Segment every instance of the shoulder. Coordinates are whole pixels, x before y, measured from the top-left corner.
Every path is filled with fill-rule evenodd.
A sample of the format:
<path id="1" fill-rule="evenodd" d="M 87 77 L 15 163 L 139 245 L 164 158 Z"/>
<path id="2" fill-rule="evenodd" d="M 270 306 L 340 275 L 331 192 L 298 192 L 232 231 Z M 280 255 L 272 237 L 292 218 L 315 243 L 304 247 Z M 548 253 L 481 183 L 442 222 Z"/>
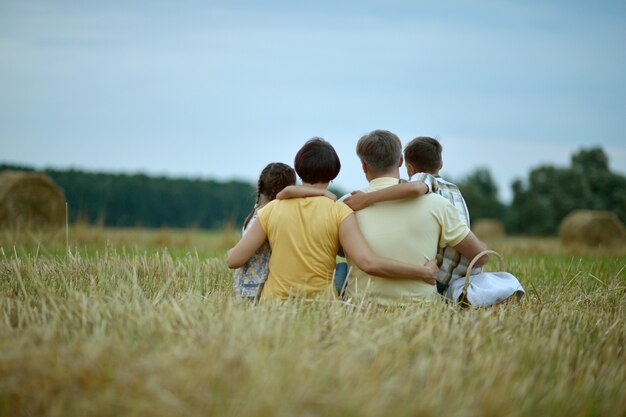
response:
<path id="1" fill-rule="evenodd" d="M 436 177 L 429 173 L 423 172 L 419 172 L 414 174 L 411 178 L 411 182 L 435 181 L 437 177 Z"/>
<path id="2" fill-rule="evenodd" d="M 326 197 L 315 197 L 313 203 L 317 208 L 322 209 L 326 209 L 340 213 L 341 212 L 349 211 L 351 214 L 352 209 L 340 199 L 341 200 L 334 201 Z"/>
<path id="3" fill-rule="evenodd" d="M 413 175 L 410 182 L 421 182 L 425 184 L 428 188 L 430 192 L 437 192 L 439 188 L 438 182 L 436 177 L 429 173 L 420 172 Z"/>
<path id="4" fill-rule="evenodd" d="M 265 213 L 271 212 L 276 206 L 280 201 L 281 200 L 276 199 L 271 201 L 261 208 L 257 210 L 257 216 L 261 216 Z"/>
<path id="5" fill-rule="evenodd" d="M 344 212 L 352 213 L 353 211 L 348 205 L 341 201 L 338 201 L 333 203 L 336 210 L 341 213 Z"/>
<path id="6" fill-rule="evenodd" d="M 265 205 L 261 208 L 257 210 L 256 216 L 263 226 L 272 213 L 278 209 L 283 201 L 289 201 L 287 200 L 281 200 L 275 199 Z"/>
<path id="7" fill-rule="evenodd" d="M 430 193 L 423 196 L 418 199 L 424 204 L 433 212 L 443 213 L 447 211 L 452 211 L 456 210 L 454 204 L 447 198 L 438 193 Z"/>
<path id="8" fill-rule="evenodd" d="M 437 182 L 442 188 L 446 188 L 446 189 L 459 191 L 459 188 L 456 184 L 446 180 L 441 177 L 437 176 L 435 177 L 434 177 Z"/>
<path id="9" fill-rule="evenodd" d="M 335 221 L 339 224 L 345 220 L 349 215 L 353 214 L 353 210 L 346 204 L 340 201 L 333 201 L 329 199 L 325 199 L 329 201 L 323 205 L 331 204 L 328 207 L 329 213 Z"/>
<path id="10" fill-rule="evenodd" d="M 423 201 L 427 202 L 432 205 L 443 207 L 451 203 L 445 198 L 437 193 L 429 193 L 425 195 L 420 197 L 421 201 Z"/>

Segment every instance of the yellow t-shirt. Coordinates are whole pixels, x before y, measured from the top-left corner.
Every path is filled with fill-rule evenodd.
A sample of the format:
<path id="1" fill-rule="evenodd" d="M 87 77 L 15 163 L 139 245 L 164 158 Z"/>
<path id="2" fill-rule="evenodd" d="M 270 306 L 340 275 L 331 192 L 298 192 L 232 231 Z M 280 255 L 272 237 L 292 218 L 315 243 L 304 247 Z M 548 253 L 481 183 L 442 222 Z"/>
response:
<path id="1" fill-rule="evenodd" d="M 274 200 L 258 211 L 258 219 L 268 238 L 272 251 L 269 267 L 269 275 L 261 294 L 261 300 L 272 299 L 284 299 L 290 296 L 312 297 L 326 290 L 332 282 L 336 256 L 339 248 L 339 227 L 342 221 L 352 214 L 352 210 L 344 203 L 337 203 L 325 197 L 311 197 L 283 200 Z"/>
<path id="2" fill-rule="evenodd" d="M 439 247 L 455 246 L 468 235 L 469 229 L 459 218 L 456 208 L 448 201 L 439 195 L 431 193 L 417 198 L 380 203 L 356 212 L 356 218 L 362 232 L 372 251 L 378 255 L 416 265 L 423 265 L 429 260 L 435 260 Z M 396 304 L 436 298 L 436 287 L 419 280 L 398 280 L 375 277 L 364 273 L 348 259 L 350 270 L 348 277 L 347 296 L 352 297 L 370 296 L 382 304 Z M 361 191 L 370 192 L 398 184 L 397 178 L 385 177 L 372 180 L 367 188 Z"/>

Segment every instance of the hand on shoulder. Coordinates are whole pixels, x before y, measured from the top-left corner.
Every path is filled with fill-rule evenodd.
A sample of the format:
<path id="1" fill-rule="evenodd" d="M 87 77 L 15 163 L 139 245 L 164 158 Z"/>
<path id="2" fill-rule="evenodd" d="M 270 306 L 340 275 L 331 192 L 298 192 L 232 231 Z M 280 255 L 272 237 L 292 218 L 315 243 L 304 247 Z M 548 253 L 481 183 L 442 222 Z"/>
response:
<path id="1" fill-rule="evenodd" d="M 359 191 L 352 191 L 350 195 L 342 201 L 346 204 L 354 211 L 358 211 L 368 207 L 366 193 Z"/>

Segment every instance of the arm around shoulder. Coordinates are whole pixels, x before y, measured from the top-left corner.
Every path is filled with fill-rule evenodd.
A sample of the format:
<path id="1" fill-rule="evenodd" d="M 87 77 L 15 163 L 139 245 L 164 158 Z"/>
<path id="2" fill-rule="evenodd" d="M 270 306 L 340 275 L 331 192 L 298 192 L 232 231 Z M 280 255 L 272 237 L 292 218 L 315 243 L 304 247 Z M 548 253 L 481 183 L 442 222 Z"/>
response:
<path id="1" fill-rule="evenodd" d="M 363 209 L 377 203 L 381 202 L 399 200 L 418 197 L 429 192 L 429 188 L 424 182 L 404 182 L 379 190 L 365 193 L 361 192 L 353 192 L 351 196 L 347 197 L 344 201 L 351 208 L 356 211 Z"/>
<path id="2" fill-rule="evenodd" d="M 323 196 L 335 201 L 337 200 L 337 196 L 326 189 L 322 189 L 317 187 L 312 187 L 304 185 L 290 185 L 281 190 L 276 196 L 277 199 L 290 199 L 295 198 L 314 197 Z"/>

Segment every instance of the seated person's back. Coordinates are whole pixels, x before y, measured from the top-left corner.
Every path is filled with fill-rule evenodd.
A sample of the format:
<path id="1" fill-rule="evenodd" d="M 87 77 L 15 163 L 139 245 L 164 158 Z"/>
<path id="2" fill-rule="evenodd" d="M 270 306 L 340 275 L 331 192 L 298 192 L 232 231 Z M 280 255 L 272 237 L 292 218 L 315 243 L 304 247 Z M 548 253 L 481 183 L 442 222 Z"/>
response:
<path id="1" fill-rule="evenodd" d="M 364 239 L 352 210 L 343 203 L 337 203 L 325 197 L 312 197 L 282 201 L 274 200 L 258 211 L 258 221 L 253 223 L 239 242 L 227 254 L 226 263 L 231 268 L 241 268 L 267 240 L 272 249 L 267 280 L 260 299 L 283 300 L 293 296 L 308 298 L 316 297 L 327 289 L 332 295 L 332 276 L 336 255 L 340 244 L 360 268 L 374 275 L 411 280 L 424 280 L 434 284 L 438 271 L 434 261 L 424 266 L 400 262 L 379 256 L 372 252 Z M 305 185 L 325 192 L 329 184 L 339 173 L 340 161 L 333 147 L 321 138 L 312 138 L 298 152 L 295 159 L 295 169 Z"/>
<path id="2" fill-rule="evenodd" d="M 262 299 L 271 298 L 285 298 L 289 296 L 308 296 L 322 292 L 331 283 L 335 264 L 335 256 L 339 248 L 339 224 L 353 212 L 344 203 L 337 203 L 325 197 L 313 197 L 284 200 L 274 200 L 259 212 L 259 218 L 272 248 L 272 255 L 269 266 L 270 276 L 262 293 Z M 299 288 L 300 294 L 292 294 L 294 288 Z M 299 271 L 296 277 L 292 271 Z"/>
<path id="3" fill-rule="evenodd" d="M 420 198 L 389 202 L 378 204 L 357 212 L 356 217 L 362 232 L 369 245 L 376 254 L 412 264 L 419 265 L 434 259 L 440 246 L 455 245 L 465 238 L 469 232 L 467 226 L 459 220 L 456 210 L 448 201 L 436 194 L 429 194 Z M 437 293 L 435 287 L 422 281 L 393 280 L 375 277 L 362 272 L 348 259 L 350 270 L 346 295 L 352 297 L 369 296 L 384 304 L 435 298 Z M 380 177 L 372 180 L 364 192 L 370 192 L 397 184 L 399 179 L 392 177 Z"/>

